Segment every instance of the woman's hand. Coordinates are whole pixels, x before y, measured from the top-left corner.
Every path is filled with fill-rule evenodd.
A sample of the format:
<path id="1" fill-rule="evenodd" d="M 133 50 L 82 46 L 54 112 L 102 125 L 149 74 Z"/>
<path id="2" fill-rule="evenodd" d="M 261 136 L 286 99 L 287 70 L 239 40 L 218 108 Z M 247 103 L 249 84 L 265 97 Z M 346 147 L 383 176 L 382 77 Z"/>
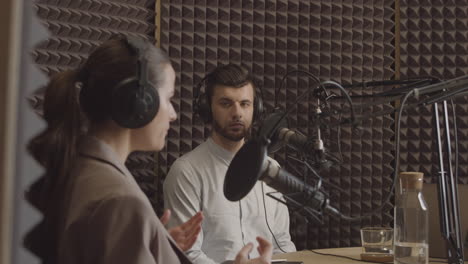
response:
<path id="1" fill-rule="evenodd" d="M 179 247 L 184 252 L 191 248 L 195 242 L 201 230 L 201 223 L 203 219 L 202 212 L 199 212 L 193 216 L 193 217 L 183 224 L 169 229 L 168 232 Z M 169 221 L 171 214 L 170 209 L 166 209 L 163 215 L 160 219 L 164 226 Z"/>
<path id="2" fill-rule="evenodd" d="M 260 256 L 254 259 L 248 259 L 248 254 L 252 251 L 253 247 L 253 243 L 250 243 L 245 246 L 240 250 L 235 259 L 234 264 L 270 264 L 273 250 L 272 244 L 268 241 L 261 237 L 257 237 L 257 241 L 259 242 L 259 246 L 257 247 L 258 253 L 259 251 Z"/>

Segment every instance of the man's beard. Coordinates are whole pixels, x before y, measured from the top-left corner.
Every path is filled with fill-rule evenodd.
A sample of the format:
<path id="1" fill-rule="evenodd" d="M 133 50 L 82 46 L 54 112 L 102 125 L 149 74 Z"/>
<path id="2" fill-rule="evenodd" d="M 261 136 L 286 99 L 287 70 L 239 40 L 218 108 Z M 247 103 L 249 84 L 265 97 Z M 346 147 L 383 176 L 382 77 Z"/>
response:
<path id="1" fill-rule="evenodd" d="M 223 128 L 216 120 L 213 120 L 213 129 L 219 134 L 225 138 L 230 140 L 236 142 L 240 141 L 245 138 L 249 138 L 251 133 L 251 126 L 247 127 L 245 125 L 241 132 L 234 133 L 230 132 L 228 127 Z"/>

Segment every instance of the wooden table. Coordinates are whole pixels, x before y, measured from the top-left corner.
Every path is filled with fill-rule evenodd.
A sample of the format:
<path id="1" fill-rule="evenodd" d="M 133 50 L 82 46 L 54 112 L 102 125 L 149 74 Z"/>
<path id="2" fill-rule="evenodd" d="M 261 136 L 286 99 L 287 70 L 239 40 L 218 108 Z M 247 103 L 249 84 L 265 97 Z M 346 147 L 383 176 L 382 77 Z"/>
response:
<path id="1" fill-rule="evenodd" d="M 273 259 L 285 259 L 289 261 L 301 261 L 305 264 L 339 264 L 362 263 L 370 263 L 368 262 L 356 261 L 344 258 L 334 256 L 330 256 L 320 255 L 311 251 L 301 251 L 297 252 L 281 254 L 277 254 L 273 256 Z M 360 260 L 360 254 L 362 251 L 362 247 L 353 247 L 349 248 L 343 248 L 321 249 L 313 250 L 323 254 L 330 254 L 349 257 L 355 259 Z M 438 259 L 430 258 L 429 263 L 434 263 L 434 264 L 443 262 L 447 263 L 447 261 L 443 259 Z M 464 263 L 468 264 L 466 259 Z"/>

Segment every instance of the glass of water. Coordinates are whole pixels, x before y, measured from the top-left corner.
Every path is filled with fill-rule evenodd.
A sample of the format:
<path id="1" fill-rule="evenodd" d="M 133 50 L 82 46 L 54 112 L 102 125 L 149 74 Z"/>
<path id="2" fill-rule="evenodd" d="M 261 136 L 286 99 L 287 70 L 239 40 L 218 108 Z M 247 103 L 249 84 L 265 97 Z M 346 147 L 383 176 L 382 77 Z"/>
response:
<path id="1" fill-rule="evenodd" d="M 361 229 L 361 238 L 363 253 L 375 255 L 382 254 L 388 255 L 389 254 L 393 254 L 393 229 L 388 227 L 366 227 Z"/>

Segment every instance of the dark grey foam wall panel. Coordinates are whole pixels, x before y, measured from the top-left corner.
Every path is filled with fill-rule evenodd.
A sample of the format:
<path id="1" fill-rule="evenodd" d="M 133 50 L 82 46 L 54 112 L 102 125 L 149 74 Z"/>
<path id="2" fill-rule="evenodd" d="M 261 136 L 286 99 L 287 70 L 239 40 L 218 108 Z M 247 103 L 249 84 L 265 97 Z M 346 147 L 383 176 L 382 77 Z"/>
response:
<path id="1" fill-rule="evenodd" d="M 468 22 L 468 1 L 428 1 L 416 2 L 404 0 L 401 3 L 401 78 L 408 78 L 422 76 L 432 76 L 442 79 L 450 79 L 468 74 L 468 40 L 467 36 Z M 408 110 L 402 121 L 402 169 L 424 172 L 427 181 L 435 182 L 439 167 L 432 106 L 423 108 Z M 468 122 L 468 111 L 467 97 L 455 99 L 459 140 L 459 152 L 460 172 L 459 183 L 468 184 Z"/>
<path id="2" fill-rule="evenodd" d="M 274 105 L 275 91 L 285 73 L 297 69 L 309 71 L 325 80 L 331 79 L 341 83 L 388 79 L 394 77 L 394 38 L 393 3 L 382 1 L 231 1 L 183 1 L 161 1 L 161 47 L 169 53 L 180 83 L 174 103 L 180 118 L 170 127 L 167 149 L 159 154 L 160 189 L 165 174 L 175 159 L 197 146 L 209 135 L 209 130 L 192 112 L 194 86 L 210 71 L 220 64 L 233 63 L 241 64 L 252 71 L 261 84 L 266 107 L 271 111 Z M 341 129 L 342 138 L 341 145 L 344 163 L 323 174 L 325 180 L 341 187 L 342 193 L 327 188 L 331 196 L 332 204 L 347 214 L 358 215 L 379 207 L 390 189 L 393 157 L 392 153 L 393 117 L 380 117 L 365 122 L 359 134 L 348 126 Z M 332 217 L 325 217 L 324 225 L 306 224 L 303 218 L 292 215 L 291 232 L 298 248 L 310 248 L 352 246 L 360 245 L 359 232 L 360 226 L 388 224 L 392 221 L 392 212 L 388 210 L 369 219 L 352 224 Z M 288 81 L 286 87 L 277 94 L 281 107 L 292 107 L 297 96 L 313 85 L 313 81 L 302 75 L 293 75 Z M 310 96 L 309 100 L 301 101 L 289 119 L 291 127 L 312 135 L 314 130 L 310 121 L 316 103 Z M 323 132 L 332 151 L 337 153 L 337 142 L 330 142 L 337 137 L 338 129 L 332 128 Z M 287 168 L 294 166 L 287 154 L 294 154 L 289 150 L 284 150 L 274 157 Z M 346 102 L 337 100 L 331 103 L 332 108 L 339 109 Z M 353 93 L 357 95 L 372 92 L 364 89 L 354 89 Z M 375 111 L 391 107 L 387 105 L 366 109 Z"/>
<path id="3" fill-rule="evenodd" d="M 76 1 L 64 0 L 60 1 L 44 0 L 38 0 L 35 6 L 39 17 L 51 32 L 52 34 L 51 38 L 39 45 L 33 54 L 37 62 L 44 71 L 51 74 L 65 69 L 77 67 L 99 43 L 108 39 L 113 35 L 120 34 L 137 35 L 153 39 L 155 27 L 154 22 L 154 10 L 155 2 L 146 0 L 118 1 L 110 1 L 90 0 Z"/>
<path id="4" fill-rule="evenodd" d="M 132 0 L 128 1 L 118 0 L 113 1 L 95 0 L 82 0 L 78 1 L 64 0 L 40 0 L 35 2 L 35 8 L 38 15 L 51 34 L 50 38 L 40 43 L 32 53 L 36 63 L 44 72 L 50 75 L 68 69 L 75 69 L 87 58 L 90 52 L 102 42 L 117 34 L 122 34 L 142 37 L 154 41 L 155 29 L 155 0 Z M 156 191 L 154 187 L 156 164 L 154 158 L 154 153 L 135 153 L 129 156 L 126 164 L 139 183 L 142 188 L 156 206 L 154 198 Z M 33 99 L 37 105 L 41 98 L 41 93 Z"/>

